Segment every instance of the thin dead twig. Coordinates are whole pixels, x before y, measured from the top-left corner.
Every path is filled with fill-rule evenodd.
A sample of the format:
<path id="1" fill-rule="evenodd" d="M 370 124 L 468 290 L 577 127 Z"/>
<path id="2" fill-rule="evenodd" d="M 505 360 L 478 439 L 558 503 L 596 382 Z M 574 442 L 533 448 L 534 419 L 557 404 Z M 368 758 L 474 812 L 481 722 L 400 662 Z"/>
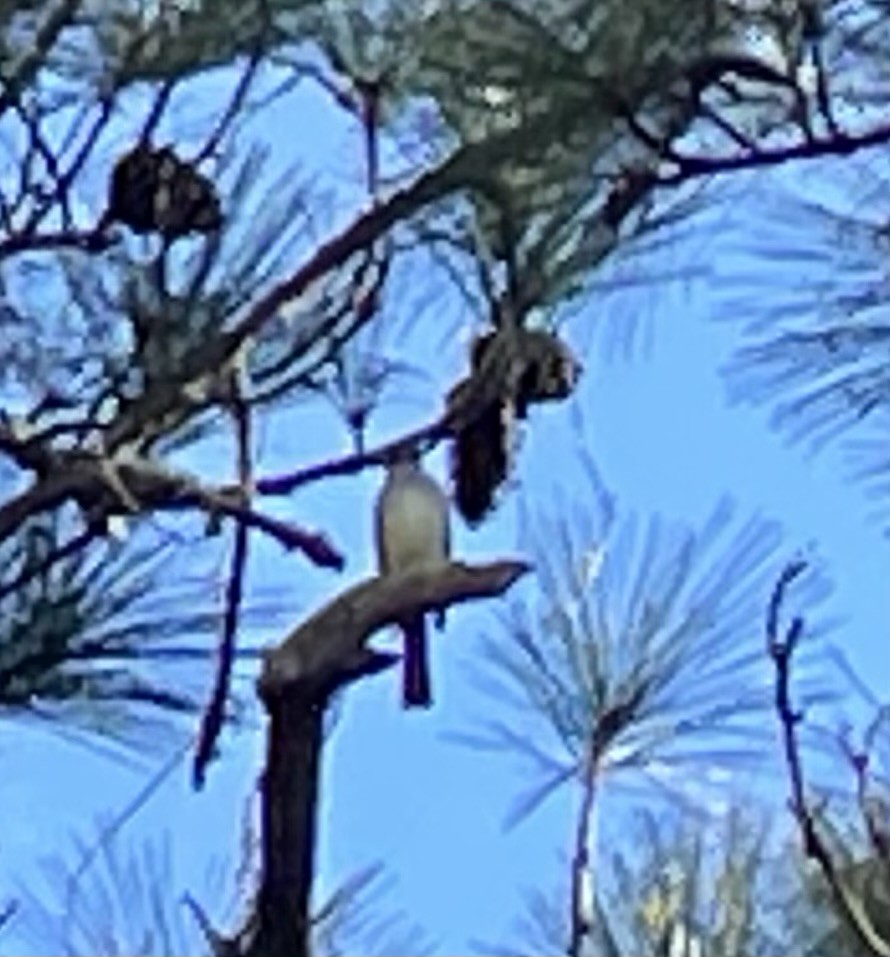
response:
<path id="1" fill-rule="evenodd" d="M 804 618 L 795 616 L 783 634 L 780 630 L 779 617 L 788 587 L 807 569 L 807 563 L 801 559 L 788 564 L 779 577 L 769 601 L 766 619 L 766 646 L 775 668 L 775 708 L 781 730 L 784 755 L 791 786 L 790 806 L 801 836 L 806 856 L 815 861 L 828 885 L 838 910 L 863 944 L 880 957 L 890 957 L 890 945 L 881 938 L 865 910 L 862 901 L 855 896 L 842 879 L 830 849 L 821 834 L 806 795 L 805 779 L 798 728 L 804 716 L 792 706 L 790 687 L 793 657 L 800 644 L 804 628 Z"/>

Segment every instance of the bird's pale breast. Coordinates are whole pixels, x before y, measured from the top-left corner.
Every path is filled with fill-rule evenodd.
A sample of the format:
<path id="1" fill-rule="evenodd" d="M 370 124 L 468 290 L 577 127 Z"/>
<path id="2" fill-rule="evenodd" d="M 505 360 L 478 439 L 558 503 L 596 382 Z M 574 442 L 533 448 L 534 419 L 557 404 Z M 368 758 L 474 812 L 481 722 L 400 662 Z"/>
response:
<path id="1" fill-rule="evenodd" d="M 421 479 L 387 490 L 387 496 L 394 495 L 391 500 L 383 502 L 383 533 L 386 564 L 389 570 L 394 571 L 423 564 L 437 563 L 445 560 L 448 540 L 446 505 L 438 488 Z"/>

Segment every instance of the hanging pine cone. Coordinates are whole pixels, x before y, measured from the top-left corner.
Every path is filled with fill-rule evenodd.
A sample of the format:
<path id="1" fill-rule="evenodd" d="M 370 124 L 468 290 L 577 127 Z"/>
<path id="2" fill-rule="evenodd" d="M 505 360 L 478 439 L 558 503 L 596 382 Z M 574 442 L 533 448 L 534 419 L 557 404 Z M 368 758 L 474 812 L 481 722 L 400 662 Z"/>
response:
<path id="1" fill-rule="evenodd" d="M 451 446 L 451 466 L 454 500 L 458 511 L 470 526 L 478 525 L 494 506 L 496 493 L 506 479 L 510 465 L 512 439 L 511 420 L 511 405 L 496 401 L 490 405 L 472 422 L 457 433 Z"/>
<path id="2" fill-rule="evenodd" d="M 471 374 L 451 391 L 448 402 L 452 412 L 461 409 L 451 447 L 451 471 L 455 505 L 469 525 L 477 525 L 494 506 L 497 492 L 506 480 L 512 466 L 515 421 L 526 417 L 529 407 L 537 403 L 565 399 L 573 390 L 580 372 L 580 365 L 565 345 L 550 331 L 519 329 L 487 331 L 473 340 L 470 352 Z"/>
<path id="3" fill-rule="evenodd" d="M 557 401 L 567 398 L 572 392 L 581 372 L 581 365 L 571 352 L 555 335 L 545 330 L 523 330 L 521 334 L 521 351 L 524 361 L 522 372 L 518 378 L 515 390 L 516 413 L 518 418 L 525 419 L 530 405 L 550 401 Z"/>

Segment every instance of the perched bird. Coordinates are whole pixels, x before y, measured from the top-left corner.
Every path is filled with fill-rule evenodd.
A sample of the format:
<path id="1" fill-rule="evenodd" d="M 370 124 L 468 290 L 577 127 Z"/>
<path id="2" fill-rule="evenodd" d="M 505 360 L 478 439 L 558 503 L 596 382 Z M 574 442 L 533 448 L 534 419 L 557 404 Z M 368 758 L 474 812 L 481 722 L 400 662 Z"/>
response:
<path id="1" fill-rule="evenodd" d="M 447 497 L 435 480 L 422 470 L 417 452 L 407 451 L 399 454 L 391 463 L 376 503 L 375 516 L 375 538 L 379 572 L 383 575 L 401 572 L 418 567 L 443 564 L 449 562 L 450 548 L 449 508 Z M 399 622 L 404 634 L 403 701 L 405 707 L 428 707 L 432 704 L 424 615 L 420 613 Z M 444 610 L 437 614 L 437 623 L 440 628 L 444 626 Z"/>

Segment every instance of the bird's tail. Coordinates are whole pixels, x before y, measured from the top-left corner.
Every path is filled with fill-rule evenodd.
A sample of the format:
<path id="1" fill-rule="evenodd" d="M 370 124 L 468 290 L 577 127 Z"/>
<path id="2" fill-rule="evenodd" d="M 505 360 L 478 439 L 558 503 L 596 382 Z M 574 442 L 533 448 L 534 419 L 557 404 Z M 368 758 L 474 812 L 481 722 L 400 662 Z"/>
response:
<path id="1" fill-rule="evenodd" d="M 405 708 L 421 707 L 428 708 L 432 703 L 427 642 L 424 617 L 420 615 L 403 624 L 404 638 L 403 682 L 403 704 Z"/>

